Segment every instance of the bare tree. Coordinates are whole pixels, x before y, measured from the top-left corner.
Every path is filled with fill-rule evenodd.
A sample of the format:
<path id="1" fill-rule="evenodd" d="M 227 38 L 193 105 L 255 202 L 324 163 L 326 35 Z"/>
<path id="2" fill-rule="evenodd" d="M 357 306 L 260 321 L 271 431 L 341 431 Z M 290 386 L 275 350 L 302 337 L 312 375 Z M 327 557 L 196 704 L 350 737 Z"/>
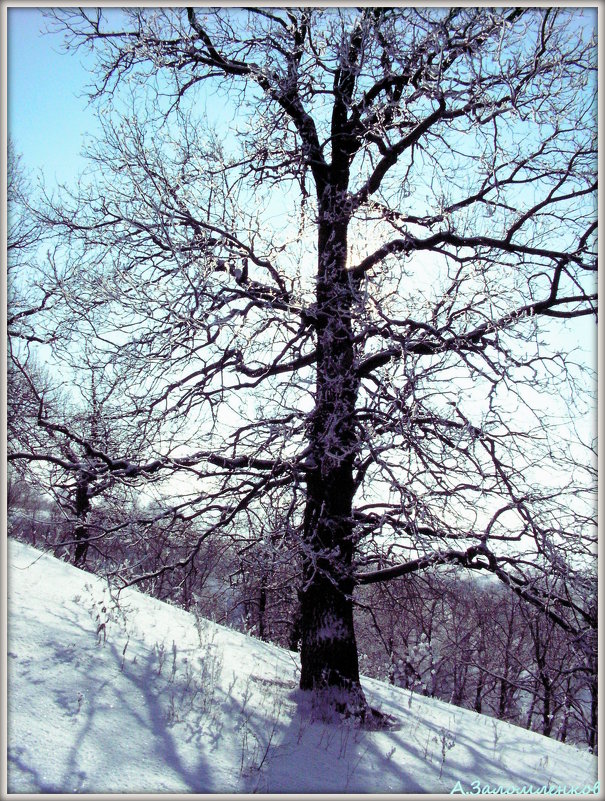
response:
<path id="1" fill-rule="evenodd" d="M 129 480 L 180 470 L 191 486 L 174 507 L 203 523 L 201 537 L 237 535 L 245 521 L 287 494 L 280 540 L 300 554 L 301 689 L 329 690 L 338 709 L 372 721 L 360 684 L 353 618 L 355 587 L 447 563 L 491 571 L 519 595 L 578 636 L 595 625 L 572 584 L 594 557 L 593 481 L 582 473 L 585 434 L 563 417 L 580 418 L 583 377 L 565 349 L 556 323 L 596 314 L 596 176 L 595 49 L 593 21 L 567 9 L 197 9 L 53 10 L 52 23 L 69 48 L 93 48 L 99 56 L 92 94 L 98 101 L 105 134 L 91 150 L 90 180 L 58 201 L 49 199 L 43 222 L 53 227 L 59 244 L 48 291 L 62 292 L 73 337 L 130 377 L 126 400 L 145 439 L 145 461 L 96 454 L 104 469 Z M 553 596 L 526 571 L 529 566 L 561 579 Z"/>

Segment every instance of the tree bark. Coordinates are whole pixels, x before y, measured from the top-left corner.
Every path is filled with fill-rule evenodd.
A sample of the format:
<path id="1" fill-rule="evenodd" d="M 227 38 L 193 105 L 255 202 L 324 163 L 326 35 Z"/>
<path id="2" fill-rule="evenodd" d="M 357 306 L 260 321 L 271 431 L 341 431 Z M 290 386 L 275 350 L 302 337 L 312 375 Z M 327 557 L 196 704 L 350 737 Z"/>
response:
<path id="1" fill-rule="evenodd" d="M 266 627 L 265 625 L 266 619 L 267 585 L 267 575 L 263 574 L 261 577 L 261 582 L 259 591 L 258 612 L 258 635 L 260 640 L 267 641 Z"/>
<path id="2" fill-rule="evenodd" d="M 597 753 L 597 747 L 598 713 L 598 679 L 596 673 L 594 673 L 590 682 L 591 699 L 590 724 L 588 739 L 589 748 L 592 753 Z"/>
<path id="3" fill-rule="evenodd" d="M 319 253 L 316 321 L 318 357 L 316 381 L 316 403 L 309 427 L 311 458 L 307 472 L 307 498 L 304 522 L 303 586 L 300 594 L 302 631 L 300 688 L 307 690 L 338 690 L 337 705 L 355 714 L 365 714 L 367 706 L 360 683 L 357 650 L 353 620 L 353 576 L 354 532 L 352 521 L 353 496 L 355 491 L 353 475 L 355 453 L 358 447 L 355 420 L 355 407 L 358 393 L 352 323 L 353 288 L 346 270 L 347 234 L 348 223 L 334 198 L 337 193 L 332 186 L 329 198 L 320 204 Z"/>
<path id="4" fill-rule="evenodd" d="M 89 482 L 85 476 L 80 476 L 77 481 L 75 502 L 76 512 L 76 516 L 79 521 L 74 530 L 75 549 L 74 554 L 74 565 L 81 566 L 85 564 L 89 545 L 88 538 L 88 529 L 85 524 L 86 518 L 90 509 L 89 490 Z"/>
<path id="5" fill-rule="evenodd" d="M 552 731 L 553 718 L 551 714 L 551 698 L 552 692 L 550 679 L 544 674 L 542 674 L 541 679 L 544 689 L 543 714 L 542 733 L 546 736 L 550 736 Z"/>
<path id="6" fill-rule="evenodd" d="M 475 692 L 474 711 L 480 714 L 482 711 L 482 698 L 484 683 L 484 675 L 482 671 L 480 671 L 478 676 L 476 688 Z"/>

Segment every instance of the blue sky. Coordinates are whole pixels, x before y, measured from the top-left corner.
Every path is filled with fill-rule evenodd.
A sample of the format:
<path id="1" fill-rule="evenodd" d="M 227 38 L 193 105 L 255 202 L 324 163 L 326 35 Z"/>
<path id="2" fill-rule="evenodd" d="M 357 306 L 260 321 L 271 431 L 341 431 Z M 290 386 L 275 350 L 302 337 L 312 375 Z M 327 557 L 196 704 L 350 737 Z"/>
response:
<path id="1" fill-rule="evenodd" d="M 42 35 L 46 23 L 39 8 L 8 8 L 7 13 L 8 106 L 7 111 L 8 134 L 14 142 L 17 152 L 22 153 L 24 167 L 34 174 L 42 168 L 49 181 L 73 179 L 86 163 L 80 156 L 86 133 L 94 130 L 96 123 L 83 92 L 87 79 L 87 70 L 83 64 L 84 54 L 68 54 L 60 52 L 61 39 L 55 35 Z"/>

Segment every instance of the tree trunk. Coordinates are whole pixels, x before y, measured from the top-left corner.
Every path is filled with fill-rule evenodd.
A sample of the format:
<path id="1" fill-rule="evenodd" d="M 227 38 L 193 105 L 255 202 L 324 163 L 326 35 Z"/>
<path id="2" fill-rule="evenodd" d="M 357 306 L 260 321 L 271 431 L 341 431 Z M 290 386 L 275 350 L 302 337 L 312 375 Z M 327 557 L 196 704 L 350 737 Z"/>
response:
<path id="1" fill-rule="evenodd" d="M 81 566 L 85 564 L 89 544 L 88 539 L 88 529 L 85 523 L 87 515 L 90 509 L 89 490 L 89 482 L 86 476 L 79 476 L 76 487 L 75 509 L 78 522 L 74 531 L 75 548 L 74 555 L 74 565 Z"/>
<path id="2" fill-rule="evenodd" d="M 321 559 L 315 568 L 310 563 L 305 571 L 307 580 L 301 596 L 302 606 L 301 689 L 325 689 L 332 687 L 353 691 L 359 699 L 363 698 L 360 687 L 357 651 L 353 622 L 353 607 L 350 589 L 343 580 L 337 581 L 333 570 Z"/>
<path id="3" fill-rule="evenodd" d="M 267 592 L 267 574 L 262 574 L 259 592 L 258 613 L 258 635 L 260 639 L 264 641 L 267 640 L 266 627 L 266 614 Z"/>
<path id="4" fill-rule="evenodd" d="M 304 524 L 303 586 L 300 593 L 302 631 L 300 688 L 307 690 L 333 690 L 336 699 L 334 705 L 342 711 L 363 716 L 368 709 L 359 680 L 358 656 L 353 621 L 353 580 L 354 530 L 352 518 L 354 489 L 353 469 L 358 445 L 355 422 L 355 408 L 358 392 L 351 316 L 354 294 L 346 269 L 347 225 L 335 204 L 325 203 L 320 207 L 319 246 L 316 325 L 318 354 L 316 384 L 316 402 L 309 429 L 311 458 L 307 470 L 307 499 Z"/>
<path id="5" fill-rule="evenodd" d="M 591 701 L 591 713 L 589 735 L 588 739 L 589 747 L 592 753 L 597 753 L 597 744 L 598 740 L 597 736 L 598 724 L 598 679 L 596 673 L 594 673 L 590 681 Z"/>
<path id="6" fill-rule="evenodd" d="M 511 685 L 504 677 L 500 681 L 500 690 L 498 708 L 498 718 L 505 720 L 508 710 Z"/>
<path id="7" fill-rule="evenodd" d="M 532 698 L 529 710 L 528 711 L 526 723 L 526 728 L 531 731 L 533 719 L 535 712 L 535 708 L 538 698 L 537 694 L 537 690 L 534 686 L 534 690 L 532 692 Z"/>
<path id="8" fill-rule="evenodd" d="M 562 723 L 559 730 L 558 739 L 562 742 L 566 742 L 568 732 L 569 720 L 572 710 L 571 700 L 572 694 L 571 678 L 567 678 L 564 703 L 564 707 Z"/>
<path id="9" fill-rule="evenodd" d="M 474 709 L 479 715 L 482 711 L 482 699 L 484 684 L 484 673 L 480 670 L 478 675 L 476 688 L 475 693 Z"/>
<path id="10" fill-rule="evenodd" d="M 552 693 L 550 681 L 548 677 L 543 675 L 542 678 L 542 682 L 544 690 L 542 725 L 542 733 L 546 736 L 550 736 L 552 729 L 553 721 L 553 717 L 551 714 L 551 697 Z"/>

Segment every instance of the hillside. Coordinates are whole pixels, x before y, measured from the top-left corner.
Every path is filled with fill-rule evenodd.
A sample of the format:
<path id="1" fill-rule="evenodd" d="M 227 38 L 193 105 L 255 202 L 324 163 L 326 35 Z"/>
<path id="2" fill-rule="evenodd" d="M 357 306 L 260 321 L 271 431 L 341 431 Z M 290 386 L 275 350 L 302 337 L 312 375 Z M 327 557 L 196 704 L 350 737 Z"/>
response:
<path id="1" fill-rule="evenodd" d="M 297 689 L 297 655 L 235 632 L 129 589 L 115 603 L 102 580 L 10 539 L 8 546 L 8 791 L 12 793 L 285 793 L 448 793 L 455 787 L 472 792 L 478 780 L 481 787 L 568 786 L 593 789 L 598 776 L 596 756 L 517 727 L 369 679 L 363 683 L 370 702 L 400 721 L 396 731 L 369 732 L 327 722 Z"/>

